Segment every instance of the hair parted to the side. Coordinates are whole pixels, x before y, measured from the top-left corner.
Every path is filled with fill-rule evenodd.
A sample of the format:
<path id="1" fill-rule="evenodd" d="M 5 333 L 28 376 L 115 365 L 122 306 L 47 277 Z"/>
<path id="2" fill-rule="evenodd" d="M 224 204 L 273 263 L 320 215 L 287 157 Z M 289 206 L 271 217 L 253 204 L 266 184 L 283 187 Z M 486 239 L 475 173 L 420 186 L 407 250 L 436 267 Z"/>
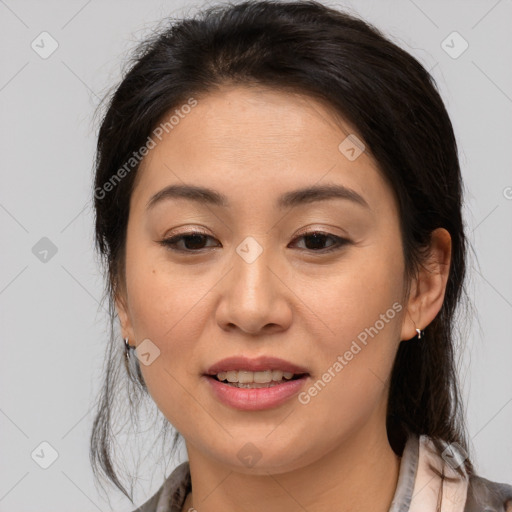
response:
<path id="1" fill-rule="evenodd" d="M 198 101 L 223 85 L 260 85 L 279 90 L 306 94 L 327 104 L 335 113 L 353 126 L 394 191 L 399 211 L 405 266 L 406 283 L 410 283 L 425 260 L 432 231 L 441 226 L 449 231 L 452 241 L 452 259 L 442 309 L 430 325 L 421 327 L 425 332 L 423 339 L 401 342 L 391 375 L 387 422 L 388 436 L 394 451 L 400 454 L 407 432 L 430 435 L 435 442 L 457 443 L 469 453 L 455 359 L 455 314 L 461 306 L 472 307 L 464 287 L 467 246 L 462 216 L 462 185 L 456 142 L 450 120 L 432 77 L 417 60 L 396 45 L 367 22 L 314 1 L 251 1 L 211 6 L 190 18 L 169 22 L 169 26 L 139 46 L 132 63 L 107 106 L 98 135 L 95 184 L 96 245 L 104 264 L 111 325 L 110 340 L 106 353 L 104 379 L 90 441 L 91 461 L 96 478 L 102 473 L 133 501 L 118 477 L 112 425 L 127 409 L 113 405 L 121 391 L 127 393 L 131 419 L 136 418 L 141 401 L 151 400 L 139 369 L 134 373 L 124 371 L 122 339 L 115 334 L 116 313 L 113 299 L 124 286 L 125 243 L 130 201 L 138 164 L 106 193 L 105 185 L 143 144 L 164 116 L 193 97 Z M 464 463 L 467 472 L 474 472 L 469 456 Z M 173 448 L 181 435 L 175 431 Z M 170 426 L 163 421 L 163 434 Z"/>

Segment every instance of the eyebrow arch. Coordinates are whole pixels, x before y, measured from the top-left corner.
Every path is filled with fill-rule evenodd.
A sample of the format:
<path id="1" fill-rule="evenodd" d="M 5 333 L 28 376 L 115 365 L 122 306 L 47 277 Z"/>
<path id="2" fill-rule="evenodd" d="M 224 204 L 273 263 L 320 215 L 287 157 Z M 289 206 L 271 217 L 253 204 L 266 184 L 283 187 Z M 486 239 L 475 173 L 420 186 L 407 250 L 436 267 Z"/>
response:
<path id="1" fill-rule="evenodd" d="M 316 186 L 310 186 L 287 192 L 279 197 L 277 201 L 278 208 L 282 209 L 294 207 L 308 203 L 336 198 L 348 200 L 366 208 L 370 209 L 370 207 L 365 199 L 358 193 L 354 190 L 342 185 L 330 184 Z M 229 207 L 229 202 L 226 196 L 210 188 L 200 186 L 183 184 L 185 185 L 171 185 L 154 194 L 148 202 L 145 210 L 149 210 L 159 203 L 164 200 L 179 198 L 186 199 L 200 203 L 216 206 Z"/>

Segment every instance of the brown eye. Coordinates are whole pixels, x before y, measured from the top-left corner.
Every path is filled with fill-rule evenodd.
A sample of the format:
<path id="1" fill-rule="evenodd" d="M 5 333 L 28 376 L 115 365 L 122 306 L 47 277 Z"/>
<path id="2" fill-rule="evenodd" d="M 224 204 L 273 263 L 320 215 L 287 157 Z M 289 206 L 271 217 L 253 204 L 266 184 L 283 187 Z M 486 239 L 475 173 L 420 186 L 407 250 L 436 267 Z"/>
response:
<path id="1" fill-rule="evenodd" d="M 348 243 L 348 240 L 325 232 L 314 231 L 303 234 L 294 240 L 304 239 L 306 247 L 304 247 L 305 250 L 309 250 L 315 252 L 319 252 L 326 253 L 335 250 Z M 335 241 L 326 247 L 324 245 L 328 239 Z"/>
<path id="2" fill-rule="evenodd" d="M 190 232 L 171 237 L 160 241 L 160 244 L 174 251 L 189 253 L 197 252 L 216 246 L 214 245 L 206 246 L 207 240 L 215 240 L 214 238 L 201 232 Z M 313 252 L 318 252 L 325 253 L 336 250 L 349 243 L 349 240 L 328 233 L 317 231 L 311 231 L 296 238 L 294 241 L 304 239 L 306 247 L 298 247 L 301 249 Z M 325 247 L 325 243 L 331 240 L 330 244 Z"/>
<path id="3" fill-rule="evenodd" d="M 176 251 L 187 252 L 196 252 L 209 247 L 205 246 L 205 242 L 209 239 L 214 240 L 213 237 L 204 234 L 200 232 L 190 232 L 183 234 L 177 235 L 167 239 L 162 240 L 160 243 L 164 246 Z M 184 242 L 181 246 L 177 246 L 180 242 Z"/>

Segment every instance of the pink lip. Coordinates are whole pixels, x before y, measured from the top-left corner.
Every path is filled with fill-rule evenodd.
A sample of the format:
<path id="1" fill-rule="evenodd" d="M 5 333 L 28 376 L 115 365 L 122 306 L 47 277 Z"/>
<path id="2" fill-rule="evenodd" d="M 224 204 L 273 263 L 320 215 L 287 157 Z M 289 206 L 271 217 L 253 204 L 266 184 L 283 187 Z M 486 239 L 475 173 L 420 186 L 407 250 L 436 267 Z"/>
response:
<path id="1" fill-rule="evenodd" d="M 219 381 L 214 377 L 206 375 L 202 377 L 207 380 L 215 396 L 224 404 L 241 410 L 250 411 L 254 411 L 267 409 L 279 406 L 297 394 L 309 378 L 308 374 L 296 380 L 284 381 L 280 384 L 266 388 L 239 388 Z"/>
<path id="2" fill-rule="evenodd" d="M 236 356 L 223 359 L 212 365 L 205 373 L 207 375 L 215 375 L 220 372 L 234 370 L 258 371 L 271 370 L 280 370 L 284 372 L 290 372 L 296 374 L 301 374 L 308 373 L 307 369 L 279 358 L 264 356 L 252 359 L 242 356 Z"/>

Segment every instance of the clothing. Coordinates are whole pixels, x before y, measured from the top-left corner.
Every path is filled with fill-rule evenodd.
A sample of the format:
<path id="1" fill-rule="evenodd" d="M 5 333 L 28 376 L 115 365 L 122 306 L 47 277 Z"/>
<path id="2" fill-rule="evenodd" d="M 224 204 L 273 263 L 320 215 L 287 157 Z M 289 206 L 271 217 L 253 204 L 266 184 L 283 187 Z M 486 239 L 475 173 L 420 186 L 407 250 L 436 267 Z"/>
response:
<path id="1" fill-rule="evenodd" d="M 402 454 L 397 485 L 389 512 L 474 512 L 512 512 L 512 485 L 494 482 L 476 475 L 459 474 L 452 466 L 457 466 L 456 462 L 449 462 L 444 450 L 440 453 L 428 436 L 418 436 L 411 434 L 408 438 Z M 154 496 L 133 512 L 181 512 L 186 496 L 192 490 L 188 460 L 175 468 Z M 441 479 L 443 473 L 445 478 Z"/>

